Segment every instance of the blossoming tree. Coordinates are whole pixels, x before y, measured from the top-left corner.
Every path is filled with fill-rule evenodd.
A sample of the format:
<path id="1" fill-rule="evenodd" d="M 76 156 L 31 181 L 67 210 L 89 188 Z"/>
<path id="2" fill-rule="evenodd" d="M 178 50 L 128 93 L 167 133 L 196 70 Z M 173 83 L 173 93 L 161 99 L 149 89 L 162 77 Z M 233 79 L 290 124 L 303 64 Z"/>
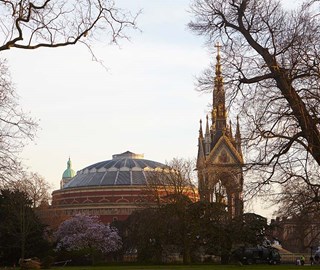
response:
<path id="1" fill-rule="evenodd" d="M 72 251 L 76 250 L 78 251 L 82 250 L 86 251 L 90 254 L 92 259 L 92 263 L 94 263 L 94 257 L 95 253 L 100 252 L 104 254 L 115 251 L 119 250 L 122 246 L 122 242 L 121 238 L 118 233 L 117 229 L 108 225 L 102 223 L 97 216 L 77 215 L 63 222 L 59 227 L 56 233 L 57 243 L 57 250 L 65 250 Z"/>

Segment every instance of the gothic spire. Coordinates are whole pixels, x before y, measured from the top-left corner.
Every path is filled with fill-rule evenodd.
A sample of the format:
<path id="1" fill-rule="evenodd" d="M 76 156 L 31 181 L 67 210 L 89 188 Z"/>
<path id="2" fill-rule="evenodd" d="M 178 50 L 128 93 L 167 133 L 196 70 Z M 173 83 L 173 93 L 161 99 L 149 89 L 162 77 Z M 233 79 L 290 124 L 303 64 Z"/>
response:
<path id="1" fill-rule="evenodd" d="M 236 132 L 235 137 L 241 139 L 240 128 L 239 120 L 239 116 L 237 116 L 237 121 Z"/>
<path id="2" fill-rule="evenodd" d="M 241 144 L 241 135 L 240 131 L 239 116 L 237 116 L 237 121 L 236 132 L 235 137 L 236 147 L 239 153 L 242 155 Z"/>
<path id="3" fill-rule="evenodd" d="M 202 124 L 202 120 L 200 118 L 200 123 L 199 134 L 199 138 L 203 138 Z"/>
<path id="4" fill-rule="evenodd" d="M 220 49 L 222 46 L 218 43 L 214 46 L 217 48 L 216 65 L 214 82 L 213 99 L 213 108 L 212 112 L 213 120 L 213 124 L 215 124 L 217 130 L 222 130 L 226 128 L 226 119 L 225 98 L 225 93 L 223 85 L 223 79 L 221 69 L 221 64 L 220 62 L 221 58 L 220 53 Z"/>
<path id="5" fill-rule="evenodd" d="M 201 165 L 203 161 L 204 156 L 205 158 L 204 141 L 202 127 L 202 120 L 200 120 L 199 139 L 198 137 L 198 152 L 197 163 L 197 167 L 201 166 Z"/>
<path id="6" fill-rule="evenodd" d="M 206 136 L 210 134 L 209 128 L 209 124 L 208 115 L 206 115 L 206 130 L 205 134 Z"/>
<path id="7" fill-rule="evenodd" d="M 217 52 L 216 61 L 217 59 L 216 65 L 216 69 L 215 71 L 216 77 L 221 77 L 222 73 L 221 72 L 221 67 L 220 58 L 221 60 L 220 53 L 220 48 L 222 47 L 219 43 L 219 42 L 214 46 L 217 48 Z"/>
<path id="8" fill-rule="evenodd" d="M 205 154 L 208 155 L 209 155 L 211 149 L 210 145 L 211 147 L 211 135 L 209 127 L 209 125 L 208 114 L 206 117 L 206 124 L 205 141 Z"/>

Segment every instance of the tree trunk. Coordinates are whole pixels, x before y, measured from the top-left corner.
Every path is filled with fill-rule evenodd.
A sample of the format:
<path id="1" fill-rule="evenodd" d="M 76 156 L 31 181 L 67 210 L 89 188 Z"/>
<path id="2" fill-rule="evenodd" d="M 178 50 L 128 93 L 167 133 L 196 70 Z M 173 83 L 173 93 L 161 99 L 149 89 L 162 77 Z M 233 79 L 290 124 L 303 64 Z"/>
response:
<path id="1" fill-rule="evenodd" d="M 254 40 L 250 33 L 251 32 L 246 31 L 243 25 L 240 25 L 240 31 L 244 36 L 250 45 L 262 56 L 269 68 L 283 96 L 287 101 L 292 111 L 298 122 L 302 132 L 302 136 L 305 138 L 308 143 L 306 150 L 310 153 L 318 164 L 320 167 L 320 132 L 317 126 L 317 122 L 312 117 L 308 111 L 306 106 L 302 99 L 293 87 L 291 81 L 285 71 L 285 70 L 280 67 L 277 62 L 273 55 L 271 55 L 267 49 L 263 47 Z"/>
<path id="2" fill-rule="evenodd" d="M 21 245 L 20 244 L 21 252 L 20 256 L 23 260 L 25 258 L 25 254 L 26 236 L 26 215 L 25 206 L 23 205 L 21 205 L 20 210 L 20 231 L 21 237 L 20 241 Z"/>
<path id="3" fill-rule="evenodd" d="M 191 254 L 190 239 L 188 239 L 188 235 L 186 236 L 185 236 L 183 248 L 183 263 L 186 264 L 190 264 L 191 262 Z"/>

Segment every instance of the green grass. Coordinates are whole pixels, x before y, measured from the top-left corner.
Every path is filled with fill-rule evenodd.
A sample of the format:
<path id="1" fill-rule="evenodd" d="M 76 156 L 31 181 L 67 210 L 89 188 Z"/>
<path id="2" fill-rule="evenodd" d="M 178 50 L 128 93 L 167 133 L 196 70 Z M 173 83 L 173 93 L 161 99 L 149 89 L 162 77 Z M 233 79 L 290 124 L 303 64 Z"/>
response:
<path id="1" fill-rule="evenodd" d="M 308 265 L 302 266 L 297 266 L 292 264 L 290 265 L 269 265 L 265 264 L 253 265 L 245 265 L 241 266 L 237 265 L 140 265 L 133 264 L 129 265 L 117 265 L 95 266 L 76 266 L 54 267 L 50 270 L 302 270 L 306 268 L 310 270 L 320 270 L 320 265 L 312 266 Z M 9 268 L 0 268 L 0 270 L 20 270 L 20 267 L 13 268 L 7 267 Z"/>
<path id="2" fill-rule="evenodd" d="M 300 268 L 306 268 L 314 270 L 320 270 L 320 265 L 313 266 L 307 265 L 303 266 L 289 265 L 264 265 L 245 265 L 241 266 L 235 265 L 117 265 L 90 267 L 91 266 L 68 267 L 56 267 L 51 270 L 210 270 L 237 270 L 235 269 L 244 270 L 266 270 L 264 269 L 273 270 L 303 270 Z"/>

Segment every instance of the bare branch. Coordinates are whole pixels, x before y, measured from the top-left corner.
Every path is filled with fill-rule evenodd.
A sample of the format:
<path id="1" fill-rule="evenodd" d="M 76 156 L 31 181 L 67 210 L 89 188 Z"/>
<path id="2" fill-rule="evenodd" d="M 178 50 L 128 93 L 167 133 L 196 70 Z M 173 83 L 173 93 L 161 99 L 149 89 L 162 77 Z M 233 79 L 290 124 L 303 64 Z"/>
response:
<path id="1" fill-rule="evenodd" d="M 80 42 L 86 44 L 88 48 L 93 40 L 100 39 L 109 40 L 110 43 L 117 43 L 121 38 L 129 39 L 125 32 L 129 28 L 136 29 L 136 19 L 139 13 L 132 15 L 131 13 L 116 7 L 113 1 L 101 0 L 86 0 L 54 1 L 46 0 L 42 2 L 21 1 L 17 3 L 14 1 L 2 1 L 0 3 L 0 8 L 3 14 L 0 23 L 7 30 L 4 32 L 0 32 L 3 42 L 0 46 L 0 51 L 12 48 L 25 49 L 33 50 L 41 47 L 52 48 L 62 47 L 76 44 Z"/>
<path id="2" fill-rule="evenodd" d="M 247 173 L 251 170 L 249 188 L 252 195 L 264 191 L 269 192 L 273 183 L 283 184 L 290 183 L 297 178 L 302 179 L 308 186 L 318 186 L 320 179 L 313 174 L 313 170 L 319 171 L 320 159 L 320 112 L 319 108 L 320 94 L 320 31 L 319 27 L 320 20 L 318 12 L 319 1 L 307 1 L 301 6 L 295 10 L 285 10 L 281 5 L 281 1 L 267 0 L 250 1 L 246 0 L 234 1 L 212 0 L 194 0 L 191 6 L 191 11 L 194 15 L 193 21 L 189 23 L 189 27 L 197 34 L 205 36 L 210 47 L 218 39 L 223 45 L 221 61 L 226 91 L 230 104 L 231 113 L 240 114 L 243 145 L 243 150 L 246 157 Z M 212 87 L 213 74 L 207 71 L 198 80 L 198 90 L 208 92 Z"/>

